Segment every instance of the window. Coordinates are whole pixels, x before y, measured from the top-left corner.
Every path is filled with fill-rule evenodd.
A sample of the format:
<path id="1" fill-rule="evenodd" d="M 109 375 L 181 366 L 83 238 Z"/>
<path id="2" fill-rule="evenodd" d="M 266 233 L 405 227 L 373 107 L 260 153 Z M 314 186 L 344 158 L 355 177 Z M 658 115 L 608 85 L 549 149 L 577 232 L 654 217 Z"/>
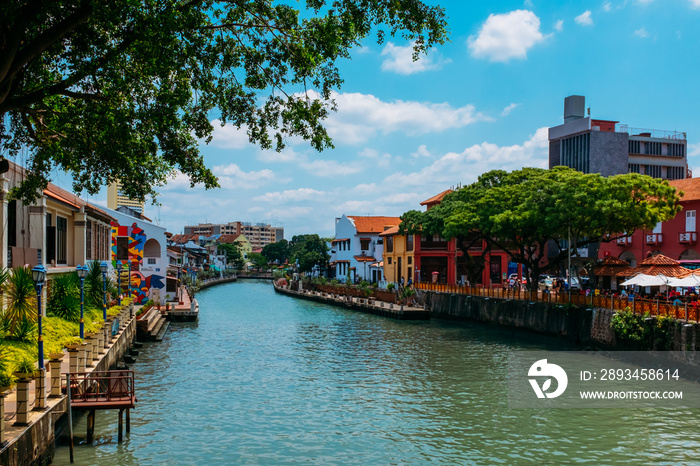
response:
<path id="1" fill-rule="evenodd" d="M 156 265 L 156 258 L 152 258 L 150 257 L 148 258 L 147 259 L 147 264 L 150 265 Z"/>
<path id="2" fill-rule="evenodd" d="M 386 251 L 389 252 L 393 252 L 393 236 L 387 236 L 386 239 Z"/>
<path id="3" fill-rule="evenodd" d="M 92 226 L 93 222 L 87 220 L 86 229 L 86 260 L 91 260 L 93 259 L 92 248 Z"/>
<path id="4" fill-rule="evenodd" d="M 16 223 L 17 215 L 17 209 L 16 200 L 13 200 L 8 203 L 8 246 L 17 246 L 16 241 L 16 231 L 17 227 Z"/>
<path id="5" fill-rule="evenodd" d="M 369 250 L 370 243 L 370 239 L 368 238 L 362 238 L 360 239 L 361 249 L 362 251 L 366 251 Z"/>
<path id="6" fill-rule="evenodd" d="M 407 258 L 407 263 L 408 265 L 412 265 L 412 257 L 410 256 L 408 257 Z"/>
<path id="7" fill-rule="evenodd" d="M 66 255 L 67 251 L 67 219 L 56 216 L 56 262 L 64 265 L 67 261 Z"/>
<path id="8" fill-rule="evenodd" d="M 116 260 L 124 261 L 129 260 L 129 253 L 128 249 L 129 237 L 117 237 L 116 242 Z"/>
<path id="9" fill-rule="evenodd" d="M 388 265 L 392 265 L 392 257 L 388 257 L 387 259 Z"/>
<path id="10" fill-rule="evenodd" d="M 413 251 L 414 249 L 414 235 L 407 235 L 406 238 L 406 250 L 409 251 Z"/>

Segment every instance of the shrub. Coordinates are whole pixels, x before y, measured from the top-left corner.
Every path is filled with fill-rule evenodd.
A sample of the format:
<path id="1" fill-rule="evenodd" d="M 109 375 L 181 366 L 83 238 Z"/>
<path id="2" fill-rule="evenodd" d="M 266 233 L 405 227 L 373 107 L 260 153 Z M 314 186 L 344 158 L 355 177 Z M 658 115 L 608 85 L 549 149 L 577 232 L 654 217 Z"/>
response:
<path id="1" fill-rule="evenodd" d="M 79 280 L 76 273 L 59 275 L 52 282 L 51 291 L 47 305 L 47 315 L 52 315 L 73 322 L 78 322 L 80 317 L 80 297 Z"/>
<path id="2" fill-rule="evenodd" d="M 387 284 L 387 290 L 389 291 L 393 291 L 395 287 L 395 284 L 392 282 L 391 282 Z"/>
<path id="3" fill-rule="evenodd" d="M 642 315 L 633 313 L 628 306 L 624 311 L 617 312 L 613 317 L 610 324 L 618 340 L 622 345 L 637 349 L 643 348 L 648 341 L 651 329 L 644 320 L 649 317 L 648 313 Z"/>
<path id="4" fill-rule="evenodd" d="M 9 322 L 10 331 L 14 334 L 17 327 L 24 320 L 35 321 L 37 312 L 36 292 L 30 269 L 22 267 L 14 269 L 8 279 L 6 288 L 7 300 L 7 307 L 4 316 Z"/>
<path id="5" fill-rule="evenodd" d="M 29 342 L 33 340 L 33 336 L 36 331 L 37 327 L 35 323 L 28 319 L 23 319 L 17 323 L 13 332 L 12 339 L 23 342 Z"/>

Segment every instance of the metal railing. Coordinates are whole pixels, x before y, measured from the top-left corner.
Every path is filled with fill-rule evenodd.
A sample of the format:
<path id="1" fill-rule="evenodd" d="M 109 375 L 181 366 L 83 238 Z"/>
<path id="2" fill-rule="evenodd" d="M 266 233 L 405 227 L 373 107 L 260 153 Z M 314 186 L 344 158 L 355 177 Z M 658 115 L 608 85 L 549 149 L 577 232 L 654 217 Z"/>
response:
<path id="1" fill-rule="evenodd" d="M 133 401 L 135 396 L 134 383 L 134 371 L 128 370 L 116 370 L 112 371 L 98 371 L 90 372 L 70 373 L 71 402 L 74 406 L 83 404 L 88 405 L 97 403 L 102 404 L 106 404 Z"/>
<path id="2" fill-rule="evenodd" d="M 533 291 L 518 289 L 500 288 L 472 287 L 442 284 L 424 283 L 418 283 L 414 286 L 420 290 L 444 293 L 458 294 L 493 298 L 519 300 L 533 302 L 542 302 L 554 304 L 568 304 L 616 310 L 623 310 L 627 308 L 638 314 L 643 314 L 647 313 L 651 316 L 671 316 L 679 320 L 692 321 L 698 322 L 698 307 L 689 304 L 675 305 L 665 300 L 636 298 L 600 295 L 596 296 L 592 294 L 587 296 L 579 291 L 572 291 L 571 295 L 566 291 L 558 293 L 546 291 Z"/>

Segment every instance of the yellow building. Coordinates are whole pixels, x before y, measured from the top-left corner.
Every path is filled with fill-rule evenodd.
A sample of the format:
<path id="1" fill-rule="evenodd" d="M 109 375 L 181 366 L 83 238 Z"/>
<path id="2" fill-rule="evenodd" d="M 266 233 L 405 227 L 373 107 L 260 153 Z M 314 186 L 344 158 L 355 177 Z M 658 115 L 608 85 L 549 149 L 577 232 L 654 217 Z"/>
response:
<path id="1" fill-rule="evenodd" d="M 410 278 L 414 281 L 414 235 L 403 235 L 399 234 L 399 226 L 393 226 L 379 235 L 383 238 L 384 247 L 383 256 L 383 273 L 386 281 L 391 282 L 400 283 L 402 276 L 406 284 Z"/>
<path id="2" fill-rule="evenodd" d="M 125 206 L 143 215 L 144 211 L 144 202 L 133 200 L 123 195 L 120 183 L 116 182 L 109 185 L 108 188 L 108 208 L 116 210 L 121 206 Z"/>

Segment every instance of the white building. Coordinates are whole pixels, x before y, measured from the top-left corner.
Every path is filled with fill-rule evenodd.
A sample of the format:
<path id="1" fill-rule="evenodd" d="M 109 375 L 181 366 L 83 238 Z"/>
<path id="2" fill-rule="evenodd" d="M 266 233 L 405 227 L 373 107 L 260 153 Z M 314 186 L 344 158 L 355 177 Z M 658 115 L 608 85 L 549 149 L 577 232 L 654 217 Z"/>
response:
<path id="1" fill-rule="evenodd" d="M 349 275 L 350 281 L 363 280 L 371 282 L 379 282 L 383 279 L 380 265 L 384 248 L 382 239 L 379 235 L 384 231 L 394 226 L 399 225 L 402 220 L 398 217 L 366 216 L 343 216 L 335 220 L 335 238 L 332 242 L 331 257 L 331 266 L 335 267 L 335 274 L 337 279 L 344 283 Z"/>

